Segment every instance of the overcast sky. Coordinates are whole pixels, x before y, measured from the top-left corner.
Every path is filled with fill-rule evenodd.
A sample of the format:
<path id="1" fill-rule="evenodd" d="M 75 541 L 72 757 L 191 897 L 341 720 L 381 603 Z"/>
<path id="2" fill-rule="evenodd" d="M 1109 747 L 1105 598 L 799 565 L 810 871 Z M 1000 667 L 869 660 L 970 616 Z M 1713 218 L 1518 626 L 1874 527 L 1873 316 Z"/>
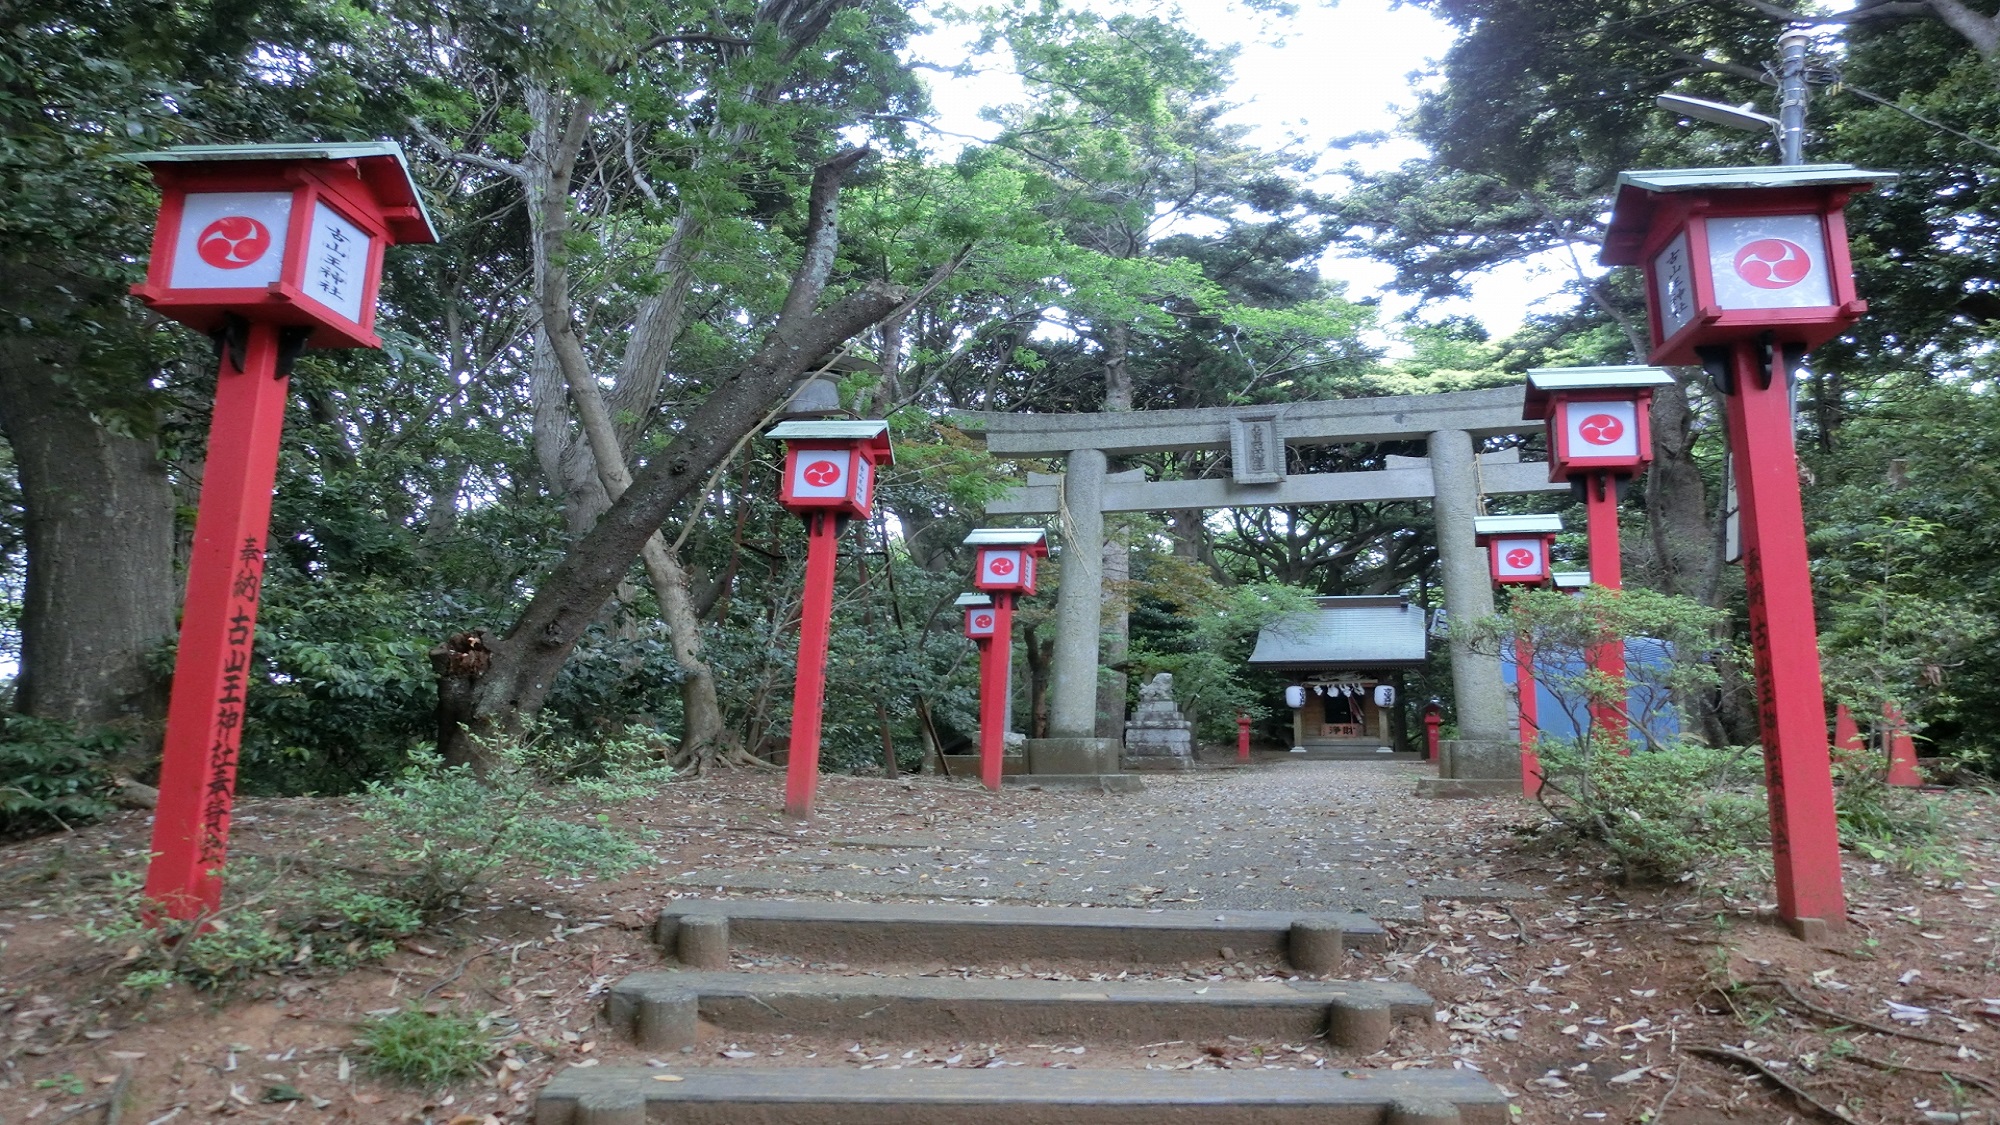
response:
<path id="1" fill-rule="evenodd" d="M 1389 0 L 1344 0 L 1329 8 L 1304 0 L 1297 15 L 1280 20 L 1226 0 L 1187 0 L 1178 7 L 1192 31 L 1214 43 L 1236 43 L 1240 48 L 1231 100 L 1239 104 L 1233 119 L 1252 126 L 1254 141 L 1276 148 L 1296 134 L 1322 149 L 1335 138 L 1368 131 L 1396 131 L 1401 115 L 1413 104 L 1420 71 L 1450 48 L 1450 29 L 1414 7 L 1393 8 Z M 1536 301 L 1545 299 L 1562 284 L 1568 262 L 1555 262 L 1545 269 L 1507 269 L 1477 284 L 1473 301 L 1430 306 L 1426 319 L 1451 313 L 1476 314 L 1497 337 L 1515 329 Z M 967 78 L 948 78 L 926 71 L 941 127 L 953 133 L 990 136 L 993 128 L 977 118 L 981 107 L 1019 100 L 1022 87 L 1001 58 L 995 69 Z M 1322 263 L 1323 275 L 1347 283 L 1350 297 L 1380 296 L 1389 315 L 1408 309 L 1412 301 L 1381 289 L 1392 274 L 1388 267 L 1364 260 L 1332 257 Z M 1328 154 L 1328 165 L 1355 160 L 1370 168 L 1387 168 L 1423 153 L 1420 145 L 1404 136 L 1381 146 Z M 917 57 L 943 66 L 964 61 L 970 36 L 964 29 L 941 26 L 915 46 Z M 1174 8 L 1131 0 L 1123 10 L 1166 12 Z"/>

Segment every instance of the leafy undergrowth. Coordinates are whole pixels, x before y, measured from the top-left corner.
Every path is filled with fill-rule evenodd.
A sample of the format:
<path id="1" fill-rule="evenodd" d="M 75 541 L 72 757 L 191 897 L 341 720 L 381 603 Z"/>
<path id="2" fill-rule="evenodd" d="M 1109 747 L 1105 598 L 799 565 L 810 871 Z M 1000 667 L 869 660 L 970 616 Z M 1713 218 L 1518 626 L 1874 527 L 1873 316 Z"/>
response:
<path id="1" fill-rule="evenodd" d="M 1818 944 L 1797 940 L 1777 920 L 1767 847 L 1715 849 L 1693 879 L 1661 886 L 1634 885 L 1621 859 L 1561 831 L 1488 830 L 1484 872 L 1535 884 L 1542 898 L 1508 903 L 1431 903 L 1425 925 L 1401 933 L 1389 966 L 1432 992 L 1452 1043 L 1436 1057 L 1477 1067 L 1517 1095 L 1521 1120 L 1596 1122 L 1812 1121 L 1911 1122 L 2000 1120 L 2000 999 L 2000 958 L 1993 946 L 2000 933 L 2000 799 L 1963 790 L 1917 805 L 1896 794 L 1885 799 L 1934 819 L 1935 835 L 1923 846 L 1863 844 L 1842 854 L 1850 924 Z"/>

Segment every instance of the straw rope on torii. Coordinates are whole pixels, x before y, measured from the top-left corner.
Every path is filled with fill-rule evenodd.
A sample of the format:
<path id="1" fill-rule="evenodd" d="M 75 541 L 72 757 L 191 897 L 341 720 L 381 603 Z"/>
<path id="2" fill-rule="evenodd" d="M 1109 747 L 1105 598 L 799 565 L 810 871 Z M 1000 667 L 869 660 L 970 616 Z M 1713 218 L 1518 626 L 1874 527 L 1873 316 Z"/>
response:
<path id="1" fill-rule="evenodd" d="M 1111 774 L 1119 771 L 1118 740 L 1097 738 L 1097 680 L 1104 513 L 1431 499 L 1433 503 L 1446 609 L 1453 620 L 1489 615 L 1495 608 L 1484 559 L 1472 532 L 1483 494 L 1562 491 L 1567 485 L 1548 482 L 1546 465 L 1520 462 L 1516 450 L 1474 456 L 1477 438 L 1542 431 L 1543 423 L 1522 420 L 1523 390 L 1514 388 L 1241 407 L 1049 415 L 960 411 L 953 418 L 999 456 L 1065 458 L 1064 475 L 1029 474 L 1025 487 L 989 506 L 988 514 L 1057 514 L 1064 566 L 1058 593 L 1050 691 L 1050 738 L 1029 740 L 1027 768 L 1036 774 Z M 1508 731 L 1506 693 L 1498 658 L 1452 640 L 1453 685 L 1462 737 L 1440 765 L 1443 778 L 1518 781 L 1518 752 Z M 1285 446 L 1420 440 L 1427 442 L 1428 458 L 1391 457 L 1382 471 L 1288 475 Z M 1142 470 L 1107 473 L 1108 457 L 1205 449 L 1232 451 L 1231 479 L 1147 481 Z"/>

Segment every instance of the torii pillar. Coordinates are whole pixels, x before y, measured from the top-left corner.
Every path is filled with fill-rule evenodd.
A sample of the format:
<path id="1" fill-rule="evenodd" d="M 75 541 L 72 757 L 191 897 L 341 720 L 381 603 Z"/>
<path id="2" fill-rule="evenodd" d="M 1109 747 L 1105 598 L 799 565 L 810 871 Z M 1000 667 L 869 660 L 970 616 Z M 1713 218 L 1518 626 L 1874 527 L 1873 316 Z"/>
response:
<path id="1" fill-rule="evenodd" d="M 1030 774 L 1079 775 L 1102 778 L 1120 773 L 1120 739 L 1098 737 L 1098 668 L 1102 629 L 1104 524 L 1103 503 L 1108 460 L 1103 450 L 1084 448 L 1069 451 L 1058 513 L 1060 580 L 1057 597 L 1055 637 L 1050 672 L 1049 738 L 1029 739 L 1024 749 Z"/>
<path id="2" fill-rule="evenodd" d="M 1457 738 L 1440 742 L 1438 779 L 1419 779 L 1419 796 L 1450 797 L 1496 795 L 1518 791 L 1520 780 L 1520 747 L 1508 726 L 1507 692 L 1498 653 L 1481 652 L 1455 634 L 1449 639 Z M 1484 551 L 1476 542 L 1475 529 L 1480 491 L 1475 447 L 1470 434 L 1462 430 L 1440 430 L 1428 435 L 1428 454 L 1434 484 L 1433 511 L 1436 541 L 1449 623 L 1455 627 L 1497 612 Z"/>

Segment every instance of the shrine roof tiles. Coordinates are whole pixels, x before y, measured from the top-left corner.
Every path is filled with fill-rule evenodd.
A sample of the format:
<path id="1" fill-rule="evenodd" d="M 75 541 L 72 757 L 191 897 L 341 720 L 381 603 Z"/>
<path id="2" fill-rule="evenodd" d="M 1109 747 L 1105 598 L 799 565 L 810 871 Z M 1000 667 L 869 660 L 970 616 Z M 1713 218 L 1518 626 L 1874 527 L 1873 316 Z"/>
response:
<path id="1" fill-rule="evenodd" d="M 1311 670 L 1406 667 L 1420 665 L 1426 657 L 1426 614 L 1401 595 L 1317 598 L 1314 610 L 1280 619 L 1260 631 L 1255 649 L 1247 662 L 1252 666 Z"/>

